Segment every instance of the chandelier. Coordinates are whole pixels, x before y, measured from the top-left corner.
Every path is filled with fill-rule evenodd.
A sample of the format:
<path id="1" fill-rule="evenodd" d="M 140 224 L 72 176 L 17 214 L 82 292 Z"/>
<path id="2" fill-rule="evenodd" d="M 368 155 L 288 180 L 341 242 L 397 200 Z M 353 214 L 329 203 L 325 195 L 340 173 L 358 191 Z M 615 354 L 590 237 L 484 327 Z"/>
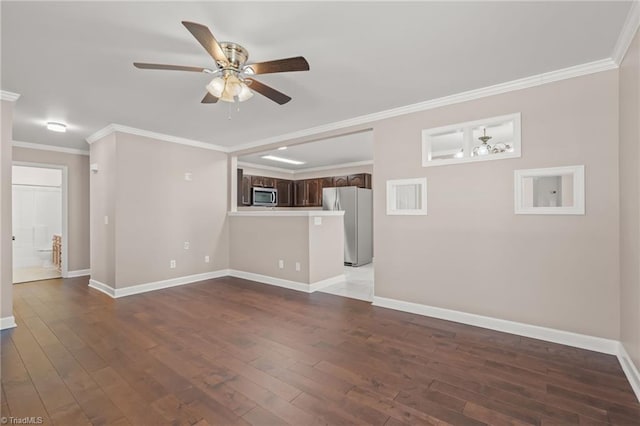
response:
<path id="1" fill-rule="evenodd" d="M 493 145 L 488 144 L 488 141 L 493 137 L 486 135 L 486 126 L 483 130 L 483 135 L 478 138 L 482 143 L 482 144 L 473 148 L 473 155 L 478 156 L 508 152 L 512 152 L 512 146 L 509 144 L 501 143 L 497 143 Z"/>

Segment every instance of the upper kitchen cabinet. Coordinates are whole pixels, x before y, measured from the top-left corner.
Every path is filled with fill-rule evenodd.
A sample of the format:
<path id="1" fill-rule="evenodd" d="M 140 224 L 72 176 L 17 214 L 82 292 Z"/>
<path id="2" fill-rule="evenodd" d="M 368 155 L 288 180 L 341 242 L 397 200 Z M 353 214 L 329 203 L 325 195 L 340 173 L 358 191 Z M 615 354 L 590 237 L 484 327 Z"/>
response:
<path id="1" fill-rule="evenodd" d="M 322 194 L 321 179 L 308 179 L 304 180 L 296 181 L 293 183 L 294 193 L 294 206 L 299 207 L 317 207 L 322 206 Z"/>
<path id="2" fill-rule="evenodd" d="M 293 181 L 289 180 L 280 179 L 276 179 L 277 198 L 278 200 L 277 207 L 289 207 L 293 206 Z"/>
<path id="3" fill-rule="evenodd" d="M 238 169 L 237 175 L 238 177 L 238 195 L 237 206 L 250 206 L 252 203 L 252 176 L 248 175 L 244 175 L 242 169 Z"/>
<path id="4" fill-rule="evenodd" d="M 334 182 L 334 187 L 342 187 L 349 186 L 349 177 L 347 176 L 336 176 L 333 178 Z"/>
<path id="5" fill-rule="evenodd" d="M 348 175 L 348 186 L 355 186 L 361 188 L 371 189 L 371 174 L 365 173 L 359 173 L 361 174 Z"/>
<path id="6" fill-rule="evenodd" d="M 251 183 L 252 186 L 255 187 L 276 188 L 276 180 L 275 178 L 260 176 L 252 176 Z"/>

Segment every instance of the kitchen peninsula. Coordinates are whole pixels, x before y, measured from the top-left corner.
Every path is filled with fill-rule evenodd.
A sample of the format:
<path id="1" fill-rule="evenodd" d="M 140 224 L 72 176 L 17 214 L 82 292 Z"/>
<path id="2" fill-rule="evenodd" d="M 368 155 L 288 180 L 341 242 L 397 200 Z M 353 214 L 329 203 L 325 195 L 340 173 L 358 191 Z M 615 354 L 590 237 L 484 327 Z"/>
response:
<path id="1" fill-rule="evenodd" d="M 307 292 L 312 292 L 343 280 L 344 226 L 344 211 L 306 210 L 246 210 L 228 213 L 231 238 L 230 251 L 230 265 L 234 276 Z"/>

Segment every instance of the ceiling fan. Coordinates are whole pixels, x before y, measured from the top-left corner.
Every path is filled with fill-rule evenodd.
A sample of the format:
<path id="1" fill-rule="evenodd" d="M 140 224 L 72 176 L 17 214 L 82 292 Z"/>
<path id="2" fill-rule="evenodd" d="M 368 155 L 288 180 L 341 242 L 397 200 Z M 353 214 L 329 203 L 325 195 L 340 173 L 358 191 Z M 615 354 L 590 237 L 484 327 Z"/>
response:
<path id="1" fill-rule="evenodd" d="M 135 67 L 141 69 L 150 69 L 201 72 L 214 75 L 213 80 L 206 86 L 207 92 L 201 103 L 215 103 L 219 100 L 227 102 L 243 102 L 253 96 L 253 90 L 281 105 L 286 103 L 292 99 L 285 94 L 256 80 L 252 76 L 261 74 L 309 70 L 309 65 L 306 59 L 301 56 L 258 63 L 246 64 L 249 55 L 247 50 L 239 44 L 231 42 L 218 42 L 206 25 L 186 21 L 181 22 L 215 61 L 215 69 L 191 66 L 156 64 L 133 62 Z"/>

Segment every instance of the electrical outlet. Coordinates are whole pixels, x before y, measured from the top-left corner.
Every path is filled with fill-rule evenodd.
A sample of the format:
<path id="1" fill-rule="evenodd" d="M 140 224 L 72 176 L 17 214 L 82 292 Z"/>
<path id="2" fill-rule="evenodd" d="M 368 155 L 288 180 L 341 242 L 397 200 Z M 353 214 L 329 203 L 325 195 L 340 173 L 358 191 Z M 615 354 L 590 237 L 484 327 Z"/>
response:
<path id="1" fill-rule="evenodd" d="M 210 261 L 210 255 L 209 257 L 208 255 L 204 257 L 204 259 L 205 263 L 209 263 Z"/>
<path id="2" fill-rule="evenodd" d="M 284 260 L 280 260 L 279 259 L 278 264 L 279 269 L 283 269 L 284 267 Z"/>
<path id="3" fill-rule="evenodd" d="M 322 217 L 318 216 L 314 217 L 314 225 L 318 226 L 321 225 L 322 225 Z"/>
<path id="4" fill-rule="evenodd" d="M 300 271 L 301 269 L 301 267 L 300 262 L 296 262 L 295 265 L 295 269 L 296 271 Z"/>
<path id="5" fill-rule="evenodd" d="M 176 267 L 176 260 L 170 260 L 170 269 L 175 269 Z"/>
<path id="6" fill-rule="evenodd" d="M 109 217 L 105 215 L 104 218 L 104 224 L 107 225 L 109 224 Z"/>
<path id="7" fill-rule="evenodd" d="M 187 240 L 187 242 L 184 242 L 184 249 L 187 250 L 190 248 L 190 244 Z"/>

